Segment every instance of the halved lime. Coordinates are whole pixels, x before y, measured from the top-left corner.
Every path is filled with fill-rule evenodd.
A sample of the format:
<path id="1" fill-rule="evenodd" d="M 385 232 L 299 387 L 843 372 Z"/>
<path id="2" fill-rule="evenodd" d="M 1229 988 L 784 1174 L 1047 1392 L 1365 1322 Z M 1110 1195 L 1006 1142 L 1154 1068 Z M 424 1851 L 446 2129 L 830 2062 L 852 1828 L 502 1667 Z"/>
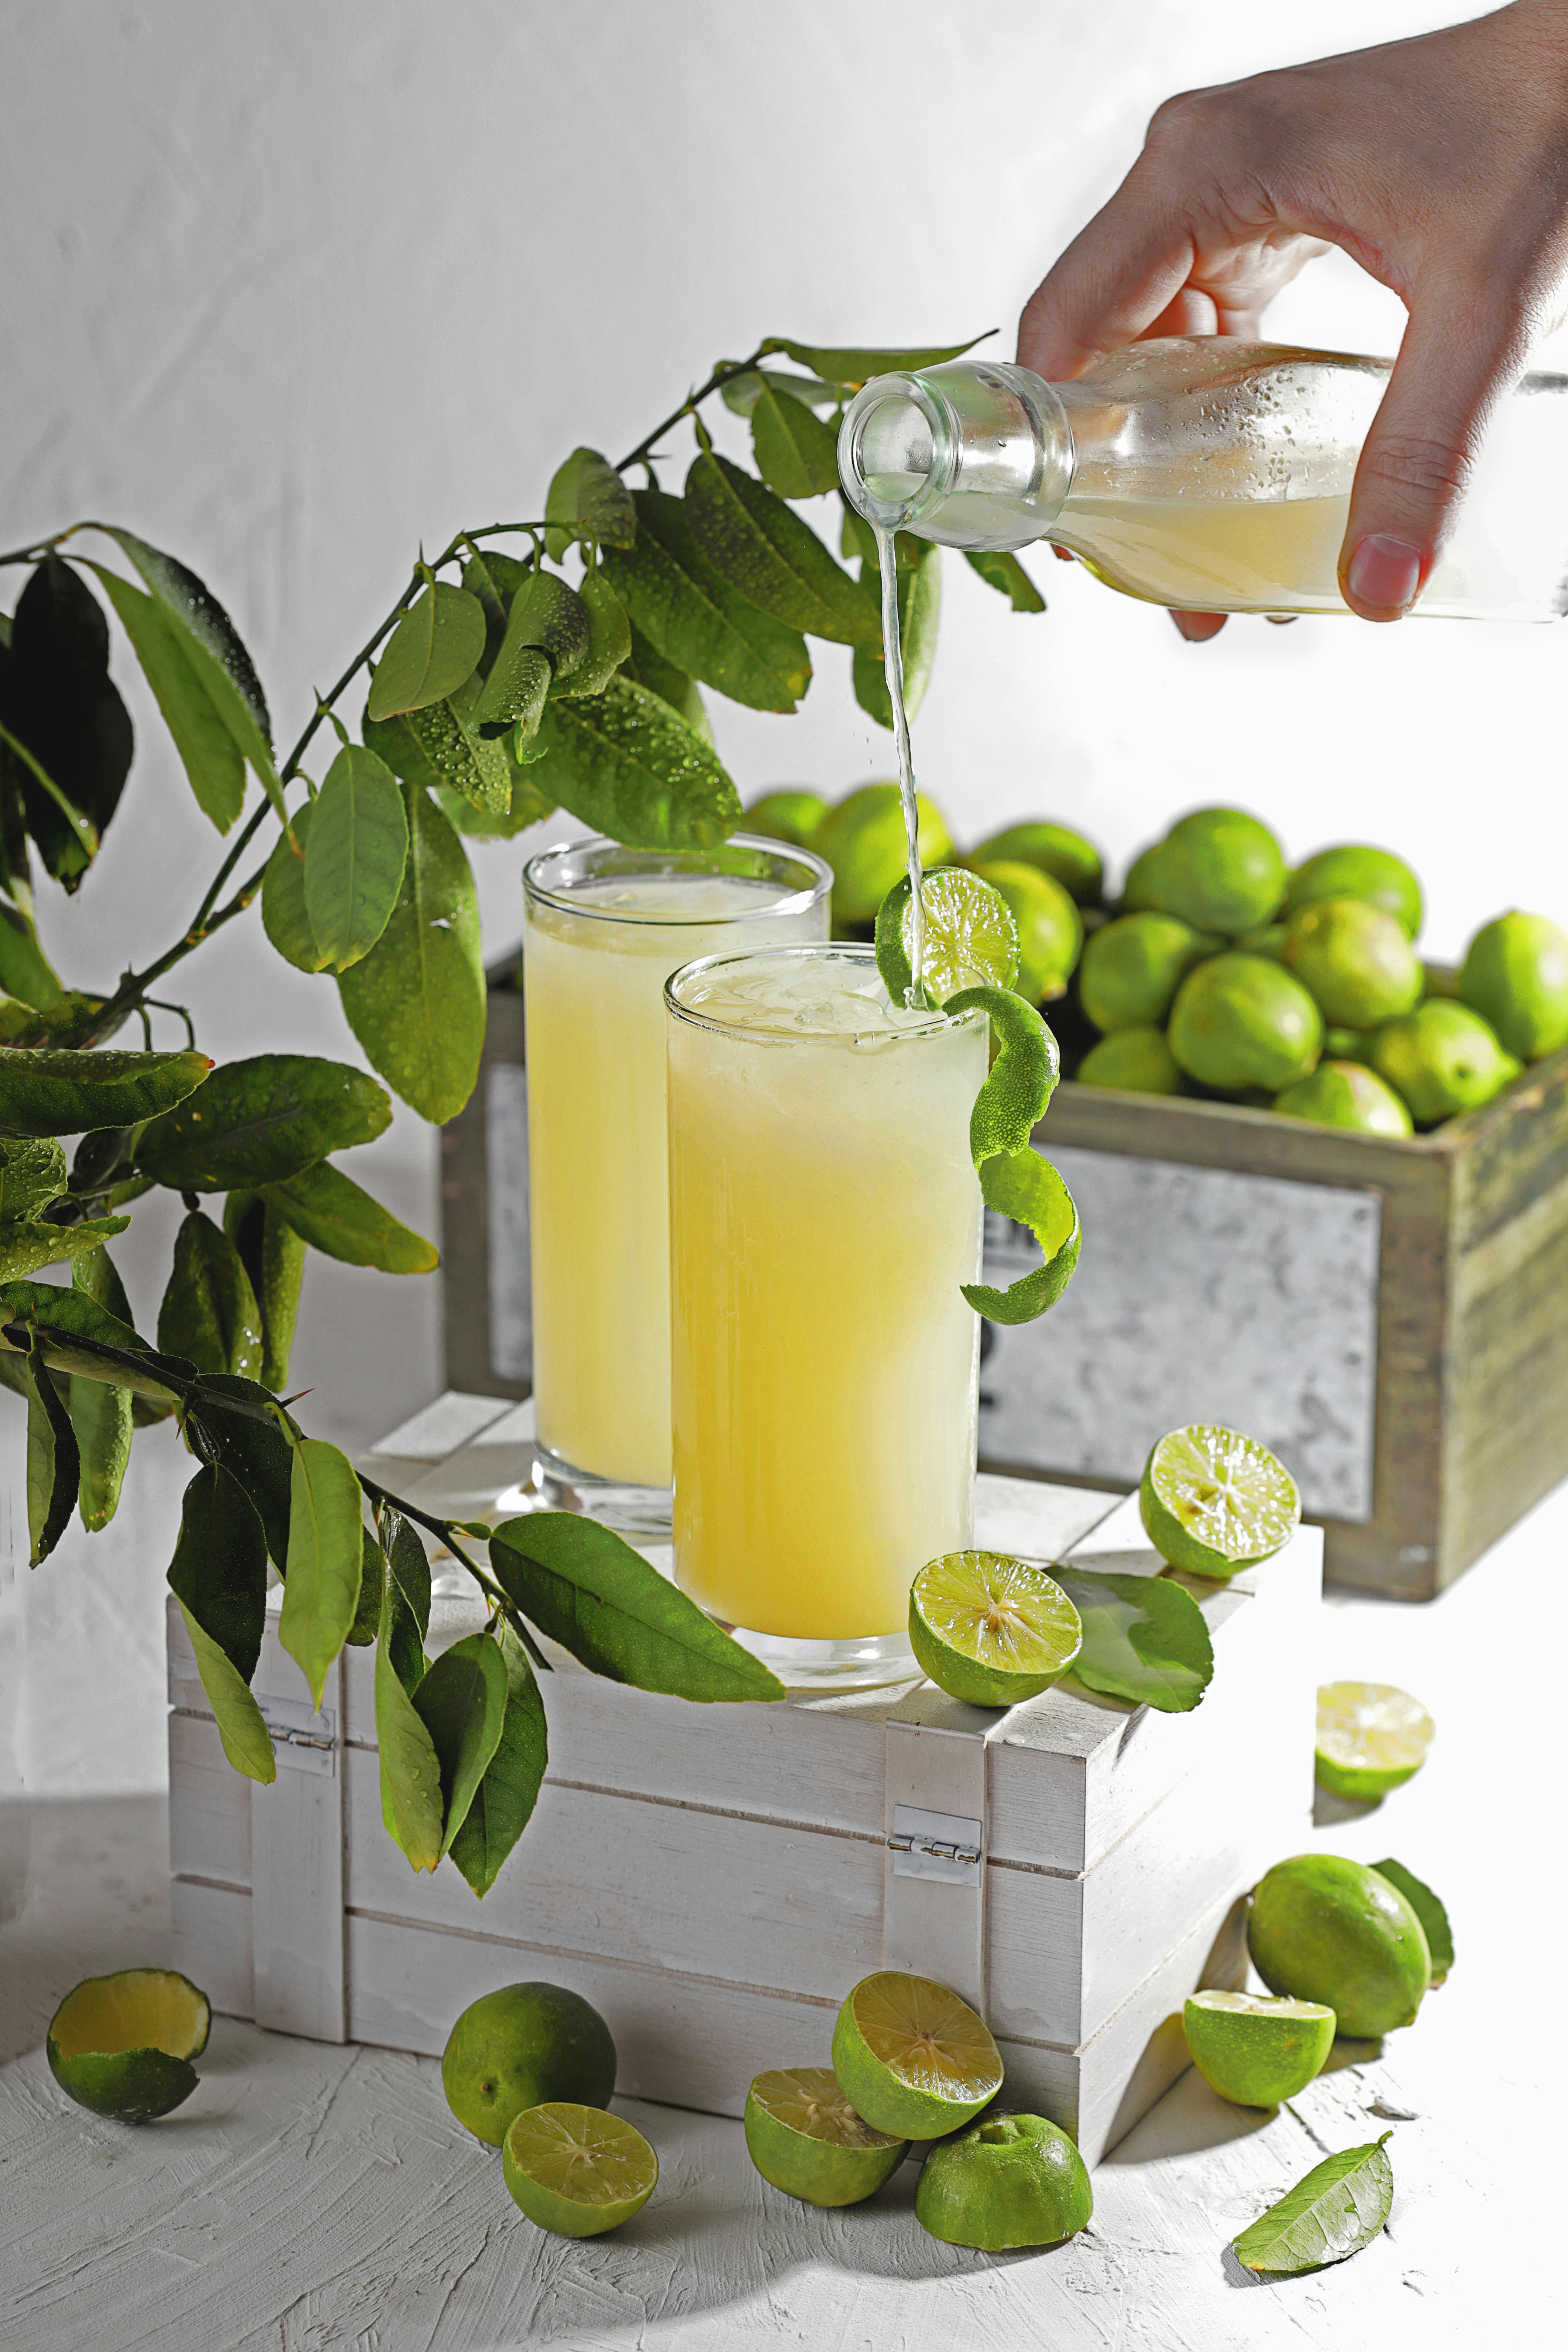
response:
<path id="1" fill-rule="evenodd" d="M 993 2116 L 933 2147 L 921 2170 L 916 2199 L 916 2217 L 930 2234 L 946 2242 L 992 2252 L 1058 2242 L 1086 2227 L 1092 2214 L 1092 2193 L 1087 2169 L 1069 2135 L 1045 2118 L 1023 2114 Z"/>
<path id="2" fill-rule="evenodd" d="M 191 2061 L 205 2050 L 212 2015 L 207 1997 L 182 1974 L 165 1969 L 132 1969 L 82 1981 L 66 1997 L 51 2019 L 47 2038 L 47 2063 L 67 2095 L 99 2116 L 141 2123 L 169 2112 L 187 2097 L 199 2080 Z"/>
<path id="3" fill-rule="evenodd" d="M 1323 2068 L 1337 2030 L 1335 2011 L 1324 2003 L 1221 1990 L 1201 1990 L 1187 1999 L 1183 2021 L 1191 2059 L 1206 2083 L 1223 2097 L 1236 2104 L 1268 2107 L 1297 2095 Z"/>
<path id="4" fill-rule="evenodd" d="M 1422 1767 L 1435 1733 L 1434 1719 L 1418 1701 L 1396 1686 L 1356 1682 L 1344 1682 L 1319 1686 L 1315 1772 L 1318 1783 L 1334 1794 L 1359 1800 L 1376 1799 L 1410 1779 Z"/>
<path id="5" fill-rule="evenodd" d="M 1044 1568 L 1008 1555 L 976 1549 L 943 1554 L 921 1569 L 911 1584 L 909 1622 L 910 1643 L 923 1672 L 949 1695 L 982 1706 L 1009 1706 L 1039 1694 L 1068 1670 L 1081 1645 L 1082 1625 L 1074 1604 Z"/>
<path id="6" fill-rule="evenodd" d="M 618 2227 L 641 2209 L 658 2183 L 657 2154 L 643 2135 L 625 2118 L 601 2109 L 568 2102 L 551 2102 L 525 2109 L 514 2118 L 502 2143 L 504 2185 L 524 2213 L 539 2226 L 572 2239 L 595 2236 Z"/>
<path id="7" fill-rule="evenodd" d="M 1169 1433 L 1155 1444 L 1145 1467 L 1140 1491 L 1141 1515 L 1152 1544 L 1171 1567 L 1220 1580 L 1272 1557 L 1293 1537 L 1300 1518 L 1300 1502 L 1296 1484 L 1272 1454 L 1258 1441 L 1222 1426 L 1197 1424 Z"/>
<path id="8" fill-rule="evenodd" d="M 855 2110 L 878 2131 L 910 2138 L 939 2137 L 967 2122 L 995 2097 L 1003 2084 L 1003 2064 L 994 2042 L 979 2014 L 951 1990 L 926 1977 L 882 1970 L 861 1980 L 846 1998 L 836 2022 L 832 2049 L 834 2073 Z"/>
<path id="9" fill-rule="evenodd" d="M 909 2139 L 876 2130 L 855 2111 L 830 2068 L 777 2070 L 758 2075 L 750 2085 L 744 2114 L 745 2137 L 753 2163 L 764 2179 L 789 2194 L 819 2207 L 838 2207 L 858 2202 L 874 2193 L 898 2168 L 908 2152 Z"/>
<path id="10" fill-rule="evenodd" d="M 1001 892 L 972 872 L 953 866 L 924 874 L 921 896 L 925 919 L 922 978 L 929 1001 L 939 1007 L 958 992 L 977 986 L 1011 987 L 1019 969 L 1019 940 L 1016 918 Z M 913 914 L 907 874 L 889 892 L 876 917 L 876 948 L 879 971 L 893 1003 L 903 1005 L 910 983 L 913 949 Z"/>

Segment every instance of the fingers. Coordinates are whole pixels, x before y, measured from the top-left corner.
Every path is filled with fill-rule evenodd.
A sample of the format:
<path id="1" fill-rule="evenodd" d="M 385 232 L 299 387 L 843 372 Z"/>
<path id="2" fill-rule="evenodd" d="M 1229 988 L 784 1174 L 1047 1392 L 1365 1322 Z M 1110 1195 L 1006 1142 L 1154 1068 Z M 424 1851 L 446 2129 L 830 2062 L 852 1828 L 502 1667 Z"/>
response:
<path id="1" fill-rule="evenodd" d="M 1017 362 L 1050 380 L 1070 380 L 1109 352 L 1140 337 L 1180 293 L 1194 266 L 1192 237 L 1174 217 L 1162 220 L 1145 201 L 1137 165 L 1121 188 L 1068 247 L 1031 297 L 1020 319 Z"/>
<path id="2" fill-rule="evenodd" d="M 1188 643 L 1199 644 L 1210 641 L 1225 626 L 1227 614 L 1172 610 L 1169 614 L 1180 635 Z"/>

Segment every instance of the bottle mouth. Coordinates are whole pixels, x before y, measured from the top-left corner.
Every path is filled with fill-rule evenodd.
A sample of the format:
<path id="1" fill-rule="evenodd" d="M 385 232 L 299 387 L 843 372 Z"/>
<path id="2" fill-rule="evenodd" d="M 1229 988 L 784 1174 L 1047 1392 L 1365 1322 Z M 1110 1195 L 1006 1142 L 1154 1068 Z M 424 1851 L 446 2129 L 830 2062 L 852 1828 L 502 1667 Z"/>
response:
<path id="1" fill-rule="evenodd" d="M 864 520 L 886 529 L 904 528 L 916 520 L 948 492 L 954 436 L 938 402 L 919 377 L 895 373 L 875 378 L 860 391 L 846 414 L 838 442 L 838 469 L 846 497 Z"/>

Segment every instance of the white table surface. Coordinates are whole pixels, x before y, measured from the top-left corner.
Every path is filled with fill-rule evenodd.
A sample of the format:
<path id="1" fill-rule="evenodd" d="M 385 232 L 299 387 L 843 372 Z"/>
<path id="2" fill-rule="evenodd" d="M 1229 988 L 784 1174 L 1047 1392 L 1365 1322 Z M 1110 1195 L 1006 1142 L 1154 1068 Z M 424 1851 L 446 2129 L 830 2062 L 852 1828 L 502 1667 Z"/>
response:
<path id="1" fill-rule="evenodd" d="M 40 2046 L 52 2007 L 81 1975 L 168 1956 L 166 1841 L 162 1801 L 142 1797 L 34 1807 L 26 1903 L 0 1937 L 0 2347 L 59 2352 L 510 2352 L 525 2345 L 684 2352 L 768 2345 L 834 2352 L 1007 2352 L 1025 2345 L 1111 2352 L 1318 2346 L 1351 2352 L 1456 2344 L 1476 2352 L 1562 2341 L 1556 2265 L 1563 2063 L 1553 1975 L 1563 1939 L 1561 1691 L 1568 1632 L 1568 1489 L 1552 1497 L 1441 1601 L 1424 1608 L 1334 1597 L 1321 1615 L 1320 1675 L 1398 1681 L 1433 1708 L 1440 1734 L 1425 1773 L 1366 1815 L 1320 1824 L 1315 1843 L 1372 1862 L 1393 1853 L 1444 1893 L 1455 1924 L 1458 1964 L 1411 2029 L 1376 2045 L 1337 2045 L 1335 2067 L 1274 2117 L 1226 2106 L 1190 2071 L 1097 2170 L 1091 2229 L 1058 2251 L 992 2257 L 939 2245 L 914 2222 L 912 2164 L 866 2206 L 820 2214 L 761 2182 L 735 2123 L 626 2102 L 661 2157 L 661 2186 L 646 2210 L 614 2237 L 574 2244 L 543 2236 L 510 2204 L 497 2155 L 470 2139 L 447 2113 L 435 2061 L 292 2040 L 219 2019 L 193 2098 L 173 2116 L 139 2130 L 96 2120 L 64 2099 Z M 1291 2282 L 1253 2282 L 1225 2252 L 1229 2239 L 1325 2152 L 1369 2139 L 1392 2124 L 1396 2196 L 1390 2229 L 1352 2263 Z"/>

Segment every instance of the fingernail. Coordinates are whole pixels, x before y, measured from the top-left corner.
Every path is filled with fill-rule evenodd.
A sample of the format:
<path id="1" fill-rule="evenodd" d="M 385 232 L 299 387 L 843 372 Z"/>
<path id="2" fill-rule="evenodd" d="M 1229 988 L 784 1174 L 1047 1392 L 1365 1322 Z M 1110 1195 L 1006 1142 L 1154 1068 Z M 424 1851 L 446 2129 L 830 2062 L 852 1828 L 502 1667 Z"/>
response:
<path id="1" fill-rule="evenodd" d="M 1355 549 L 1347 570 L 1348 585 L 1359 603 L 1394 616 L 1402 615 L 1415 599 L 1421 583 L 1421 551 L 1393 537 L 1376 534 L 1364 538 Z"/>

